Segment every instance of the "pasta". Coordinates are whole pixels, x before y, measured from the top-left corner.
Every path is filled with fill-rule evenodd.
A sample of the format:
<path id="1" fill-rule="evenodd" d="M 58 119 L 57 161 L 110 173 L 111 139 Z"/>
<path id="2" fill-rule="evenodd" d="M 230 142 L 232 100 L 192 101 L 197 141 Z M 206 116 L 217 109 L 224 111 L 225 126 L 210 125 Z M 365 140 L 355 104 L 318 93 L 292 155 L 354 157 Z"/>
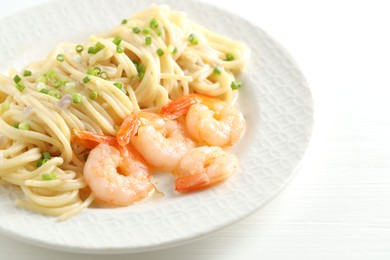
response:
<path id="1" fill-rule="evenodd" d="M 243 44 L 212 32 L 189 20 L 184 13 L 170 10 L 167 6 L 153 6 L 124 20 L 121 24 L 106 34 L 91 36 L 84 44 L 61 43 L 43 60 L 32 63 L 19 72 L 14 69 L 10 71 L 9 76 L 0 76 L 0 184 L 19 186 L 25 197 L 16 201 L 16 205 L 47 215 L 58 216 L 63 220 L 80 213 L 94 201 L 94 196 L 89 190 L 83 176 L 83 170 L 88 150 L 71 142 L 71 137 L 74 129 L 89 131 L 98 134 L 115 135 L 124 118 L 132 112 L 141 110 L 155 112 L 170 101 L 192 93 L 206 94 L 232 103 L 235 99 L 239 84 L 236 80 L 237 73 L 241 71 L 249 57 L 249 51 Z"/>

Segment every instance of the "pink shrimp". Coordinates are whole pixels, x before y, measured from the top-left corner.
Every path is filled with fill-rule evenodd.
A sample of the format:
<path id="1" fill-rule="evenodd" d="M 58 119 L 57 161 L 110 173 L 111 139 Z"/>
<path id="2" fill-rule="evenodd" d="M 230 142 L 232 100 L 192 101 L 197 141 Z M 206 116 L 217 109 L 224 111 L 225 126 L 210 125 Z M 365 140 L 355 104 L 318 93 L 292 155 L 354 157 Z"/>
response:
<path id="1" fill-rule="evenodd" d="M 227 146 L 237 143 L 241 138 L 245 131 L 245 119 L 241 112 L 233 107 L 218 99 L 196 94 L 192 94 L 180 98 L 162 107 L 161 112 L 163 116 L 170 118 L 177 118 L 184 115 L 186 116 L 186 127 L 190 135 L 197 140 L 202 143 L 213 146 Z"/>
<path id="2" fill-rule="evenodd" d="M 75 130 L 75 137 L 73 140 L 92 149 L 85 164 L 83 172 L 86 182 L 97 199 L 107 204 L 124 206 L 129 205 L 148 196 L 149 192 L 153 189 L 150 179 L 151 174 L 149 168 L 141 156 L 131 145 L 121 146 L 118 144 L 115 137 L 99 135 L 84 131 Z"/>
<path id="3" fill-rule="evenodd" d="M 117 139 L 122 141 L 121 145 L 124 145 L 130 142 L 145 159 L 147 163 L 156 169 L 170 171 L 177 165 L 179 161 L 195 144 L 191 139 L 187 137 L 184 129 L 177 121 L 164 118 L 156 114 L 147 112 L 140 112 L 129 115 L 129 117 L 138 118 L 138 121 L 133 119 L 125 119 L 125 121 L 132 122 L 132 124 L 122 124 L 118 132 Z M 128 128 L 134 133 L 127 136 L 126 128 Z M 138 131 L 133 131 L 135 127 Z M 123 136 L 119 134 L 123 132 Z"/>
<path id="4" fill-rule="evenodd" d="M 216 184 L 226 179 L 235 173 L 238 167 L 238 160 L 236 156 L 225 151 L 221 147 L 213 146 L 212 147 L 206 146 L 198 147 L 191 150 L 183 157 L 173 172 L 174 176 L 176 177 L 175 184 L 176 190 L 180 192 L 188 192 L 208 187 Z"/>

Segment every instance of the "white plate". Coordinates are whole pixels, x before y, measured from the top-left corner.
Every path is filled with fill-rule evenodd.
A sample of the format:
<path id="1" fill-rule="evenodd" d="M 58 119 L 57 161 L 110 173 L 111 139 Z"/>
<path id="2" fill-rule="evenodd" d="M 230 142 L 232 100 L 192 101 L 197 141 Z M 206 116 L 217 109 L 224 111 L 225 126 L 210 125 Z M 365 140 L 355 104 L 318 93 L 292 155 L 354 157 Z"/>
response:
<path id="1" fill-rule="evenodd" d="M 110 209 L 88 209 L 84 213 L 62 223 L 55 218 L 32 213 L 16 207 L 13 202 L 16 195 L 15 190 L 0 187 L 0 229 L 2 233 L 36 245 L 68 251 L 102 253 L 138 252 L 171 246 L 190 241 L 227 226 L 243 218 L 263 206 L 272 199 L 285 187 L 301 160 L 309 141 L 313 122 L 312 96 L 306 82 L 295 63 L 285 50 L 267 35 L 264 31 L 235 15 L 214 7 L 193 1 L 119 0 L 106 1 L 102 0 L 72 0 L 53 2 L 18 13 L 0 22 L 0 71 L 4 72 L 13 65 L 19 68 L 29 62 L 44 57 L 59 41 L 82 42 L 91 34 L 107 31 L 126 17 L 154 3 L 166 3 L 173 8 L 187 12 L 190 18 L 213 30 L 246 43 L 252 51 L 250 63 L 240 78 L 243 84 L 240 94 L 240 105 L 248 123 L 248 131 L 235 150 L 241 163 L 238 173 L 226 182 L 205 191 L 184 195 L 177 195 L 173 193 L 165 198 L 124 208 Z"/>

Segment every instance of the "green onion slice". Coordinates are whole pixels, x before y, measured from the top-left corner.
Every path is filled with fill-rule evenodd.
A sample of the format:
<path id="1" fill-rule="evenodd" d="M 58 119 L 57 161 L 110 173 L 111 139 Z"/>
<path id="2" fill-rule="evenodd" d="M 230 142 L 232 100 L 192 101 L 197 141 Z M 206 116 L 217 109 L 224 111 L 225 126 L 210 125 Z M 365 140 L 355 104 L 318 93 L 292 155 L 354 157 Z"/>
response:
<path id="1" fill-rule="evenodd" d="M 30 129 L 30 125 L 29 124 L 25 122 L 22 122 L 18 124 L 18 129 L 23 130 L 29 130 Z"/>
<path id="2" fill-rule="evenodd" d="M 149 46 L 149 44 L 150 46 L 152 42 L 152 38 L 149 36 L 145 38 L 145 45 Z"/>
<path id="3" fill-rule="evenodd" d="M 48 158 L 46 159 L 51 159 L 51 154 L 48 152 L 43 152 L 42 154 L 42 158 L 44 159 Z"/>
<path id="4" fill-rule="evenodd" d="M 119 45 L 121 43 L 122 39 L 122 38 L 118 36 L 113 39 L 113 43 L 116 45 Z"/>
<path id="5" fill-rule="evenodd" d="M 222 72 L 222 68 L 220 66 L 216 66 L 213 71 L 214 74 L 217 75 L 221 75 Z"/>
<path id="6" fill-rule="evenodd" d="M 52 173 L 48 173 L 42 174 L 42 180 L 48 181 L 53 180 L 57 179 L 56 178 L 56 173 L 54 172 L 50 172 Z"/>
<path id="7" fill-rule="evenodd" d="M 77 44 L 75 48 L 76 52 L 78 52 L 79 53 L 83 51 L 84 49 L 84 47 L 82 45 L 78 44 L 78 46 Z"/>
<path id="8" fill-rule="evenodd" d="M 234 55 L 231 53 L 226 53 L 226 59 L 224 60 L 229 61 L 235 60 L 234 59 Z"/>
<path id="9" fill-rule="evenodd" d="M 98 96 L 98 92 L 95 90 L 94 90 L 90 92 L 89 97 L 91 100 L 96 100 Z"/>
<path id="10" fill-rule="evenodd" d="M 113 85 L 120 89 L 122 89 L 123 88 L 123 84 L 119 82 L 115 82 L 117 83 L 113 83 Z"/>
<path id="11" fill-rule="evenodd" d="M 32 74 L 32 72 L 28 70 L 24 70 L 23 75 L 25 77 L 31 76 Z"/>
<path id="12" fill-rule="evenodd" d="M 79 93 L 73 93 L 72 95 L 72 99 L 73 103 L 77 104 L 82 103 L 82 95 Z"/>
<path id="13" fill-rule="evenodd" d="M 13 79 L 16 84 L 20 82 L 21 81 L 21 77 L 19 75 L 15 75 Z"/>
<path id="14" fill-rule="evenodd" d="M 103 70 L 100 74 L 100 77 L 105 80 L 106 79 L 108 78 L 108 73 L 104 71 Z"/>
<path id="15" fill-rule="evenodd" d="M 160 57 L 164 55 L 164 51 L 163 50 L 159 48 L 159 49 L 156 50 L 157 55 Z"/>
<path id="16" fill-rule="evenodd" d="M 194 34 L 192 33 L 191 33 L 188 38 L 188 41 L 193 45 L 197 45 L 199 41 L 198 37 Z"/>
<path id="17" fill-rule="evenodd" d="M 117 52 L 120 53 L 124 53 L 124 47 L 120 46 L 119 44 L 116 48 Z"/>
<path id="18" fill-rule="evenodd" d="M 90 77 L 86 76 L 83 78 L 83 83 L 85 84 L 89 82 L 91 79 Z"/>
<path id="19" fill-rule="evenodd" d="M 150 27 L 144 27 L 142 32 L 144 33 L 142 34 L 150 34 L 152 31 Z"/>
<path id="20" fill-rule="evenodd" d="M 137 34 L 141 32 L 141 29 L 138 27 L 134 27 L 132 30 L 133 32 Z"/>
<path id="21" fill-rule="evenodd" d="M 23 92 L 25 88 L 25 86 L 21 84 L 17 84 L 16 87 L 20 92 Z"/>
<path id="22" fill-rule="evenodd" d="M 153 17 L 150 21 L 150 25 L 149 23 L 150 28 L 155 29 L 157 29 L 159 24 L 157 20 L 154 18 Z"/>
<path id="23" fill-rule="evenodd" d="M 58 99 L 62 98 L 61 97 L 60 93 L 54 90 L 49 90 L 47 94 Z"/>
<path id="24" fill-rule="evenodd" d="M 241 88 L 242 84 L 240 81 L 232 81 L 231 86 L 231 87 L 233 90 L 237 90 L 237 89 Z"/>
<path id="25" fill-rule="evenodd" d="M 65 60 L 65 56 L 62 54 L 58 54 L 56 58 L 58 60 L 56 61 L 63 62 Z"/>

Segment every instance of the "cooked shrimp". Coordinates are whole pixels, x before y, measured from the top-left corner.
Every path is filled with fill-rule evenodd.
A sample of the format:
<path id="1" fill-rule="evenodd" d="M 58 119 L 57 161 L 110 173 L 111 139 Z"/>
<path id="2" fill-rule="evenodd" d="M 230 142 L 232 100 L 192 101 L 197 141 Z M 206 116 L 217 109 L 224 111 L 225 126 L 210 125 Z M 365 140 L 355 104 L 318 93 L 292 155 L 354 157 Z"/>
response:
<path id="1" fill-rule="evenodd" d="M 116 138 L 121 146 L 124 146 L 130 143 L 133 138 L 137 133 L 140 126 L 150 125 L 160 131 L 160 130 L 164 129 L 165 125 L 165 121 L 162 117 L 157 114 L 148 112 L 144 112 L 140 111 L 141 112 L 134 112 L 126 117 L 118 130 Z"/>
<path id="2" fill-rule="evenodd" d="M 98 200 L 113 205 L 127 205 L 146 197 L 153 187 L 150 180 L 150 170 L 141 156 L 131 145 L 120 146 L 115 137 L 95 134 L 86 131 L 82 131 L 75 129 L 72 137 L 72 141 L 91 149 L 83 171 L 86 182 Z"/>
<path id="3" fill-rule="evenodd" d="M 88 185 L 97 199 L 108 204 L 125 206 L 133 203 L 146 197 L 152 188 L 149 169 L 143 160 L 131 146 L 124 147 L 118 146 L 118 149 L 105 143 L 102 143 L 91 150 L 84 168 L 84 176 Z M 120 172 L 117 171 L 118 167 Z"/>
<path id="4" fill-rule="evenodd" d="M 148 164 L 159 170 L 164 170 L 171 171 L 178 163 L 181 158 L 195 145 L 193 141 L 186 136 L 184 128 L 177 121 L 163 118 L 157 114 L 145 112 L 141 112 L 136 115 L 129 115 L 134 117 L 138 117 L 140 121 L 132 120 L 128 120 L 139 126 L 138 129 L 131 138 L 125 137 L 123 139 L 118 130 L 117 140 L 123 140 L 123 144 L 130 142 L 145 159 Z M 129 124 L 122 127 L 120 129 L 124 129 L 128 127 L 133 131 L 134 125 Z M 125 129 L 122 132 L 122 133 L 126 133 Z"/>
<path id="5" fill-rule="evenodd" d="M 112 146 L 116 146 L 118 143 L 117 139 L 115 137 L 111 136 L 95 134 L 91 132 L 79 130 L 80 129 L 74 129 L 74 135 L 71 136 L 71 142 L 85 147 L 91 149 L 95 148 L 98 144 L 103 143 L 108 144 Z"/>
<path id="6" fill-rule="evenodd" d="M 244 133 L 245 129 L 245 119 L 240 111 L 220 100 L 213 98 L 196 94 L 192 94 L 178 99 L 164 106 L 161 111 L 164 116 L 171 118 L 176 118 L 186 114 L 186 127 L 190 135 L 197 140 L 202 143 L 213 146 L 225 146 L 234 144 L 238 142 Z"/>
<path id="7" fill-rule="evenodd" d="M 175 182 L 176 190 L 182 192 L 187 192 L 200 189 L 205 188 L 218 183 L 226 179 L 236 172 L 238 165 L 238 160 L 236 156 L 225 151 L 221 147 L 213 146 L 201 146 L 203 147 L 198 147 L 191 150 L 182 158 L 177 166 L 174 170 L 173 173 L 176 178 Z"/>

